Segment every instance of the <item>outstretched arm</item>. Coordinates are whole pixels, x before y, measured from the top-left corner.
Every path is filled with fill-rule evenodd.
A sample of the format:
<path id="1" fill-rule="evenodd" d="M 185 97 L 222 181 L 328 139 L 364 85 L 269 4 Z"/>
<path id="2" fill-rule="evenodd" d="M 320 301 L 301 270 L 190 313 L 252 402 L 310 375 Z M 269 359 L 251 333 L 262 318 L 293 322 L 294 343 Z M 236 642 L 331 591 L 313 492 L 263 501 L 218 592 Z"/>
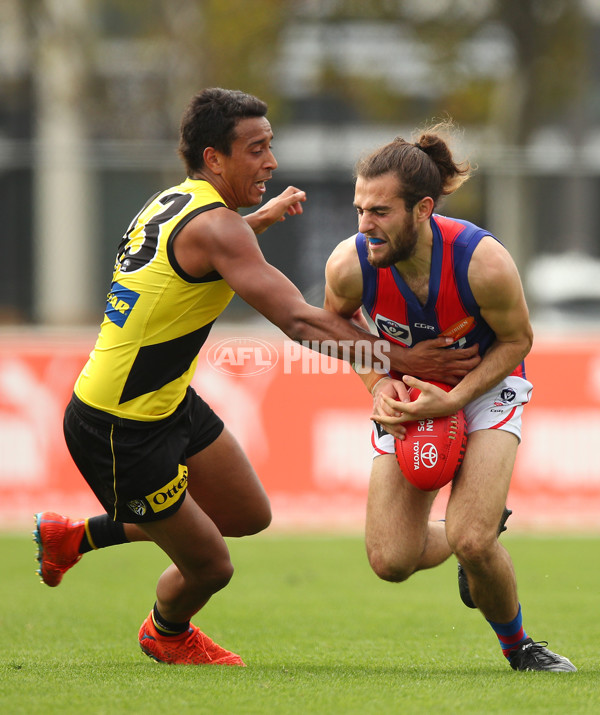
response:
<path id="1" fill-rule="evenodd" d="M 266 261 L 258 245 L 257 238 L 246 221 L 237 213 L 225 208 L 216 208 L 193 217 L 179 232 L 173 244 L 175 258 L 185 273 L 199 279 L 216 270 L 236 293 L 294 341 L 311 343 L 310 348 L 324 349 L 329 355 L 332 341 L 336 343 L 334 357 L 353 361 L 356 355 L 370 355 L 380 363 L 385 357 L 378 354 L 377 338 L 341 317 L 310 305 L 304 299 L 298 288 L 278 270 Z"/>

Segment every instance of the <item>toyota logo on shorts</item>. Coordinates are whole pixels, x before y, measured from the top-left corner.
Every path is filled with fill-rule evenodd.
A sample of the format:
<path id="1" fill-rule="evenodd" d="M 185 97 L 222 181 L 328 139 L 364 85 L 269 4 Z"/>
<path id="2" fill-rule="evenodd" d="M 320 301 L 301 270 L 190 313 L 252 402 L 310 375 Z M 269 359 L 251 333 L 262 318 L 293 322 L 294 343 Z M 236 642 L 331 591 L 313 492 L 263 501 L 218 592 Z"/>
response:
<path id="1" fill-rule="evenodd" d="M 234 338 L 225 339 L 211 346 L 207 354 L 207 361 L 211 368 L 224 374 L 246 377 L 259 375 L 270 370 L 277 364 L 279 357 L 278 353 L 274 346 L 264 340 L 249 338 Z"/>
<path id="2" fill-rule="evenodd" d="M 432 468 L 436 466 L 438 459 L 438 453 L 436 448 L 434 444 L 430 443 L 427 443 L 422 446 L 420 454 L 421 456 L 421 462 L 425 468 Z"/>

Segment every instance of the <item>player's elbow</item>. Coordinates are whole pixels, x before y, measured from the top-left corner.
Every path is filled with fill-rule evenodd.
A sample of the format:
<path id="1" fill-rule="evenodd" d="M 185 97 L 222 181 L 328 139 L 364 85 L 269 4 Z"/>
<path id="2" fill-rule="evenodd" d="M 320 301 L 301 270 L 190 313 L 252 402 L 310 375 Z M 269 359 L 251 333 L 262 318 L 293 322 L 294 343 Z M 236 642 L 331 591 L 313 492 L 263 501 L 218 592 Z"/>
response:
<path id="1" fill-rule="evenodd" d="M 530 352 L 533 345 L 533 334 L 531 330 L 521 332 L 519 335 L 503 340 L 499 340 L 499 344 L 503 346 L 505 349 L 510 351 L 512 361 L 515 366 L 522 362 Z"/>
<path id="2" fill-rule="evenodd" d="M 530 329 L 527 334 L 525 344 L 525 355 L 527 355 L 531 350 L 533 346 L 533 331 L 534 330 Z"/>
<path id="3" fill-rule="evenodd" d="M 530 352 L 533 345 L 533 333 L 527 333 L 520 338 L 518 342 L 518 352 L 516 362 L 518 364 L 523 361 Z"/>
<path id="4" fill-rule="evenodd" d="M 312 335 L 310 328 L 310 324 L 300 315 L 289 315 L 285 325 L 282 328 L 284 333 L 295 342 L 300 343 L 308 341 L 311 339 Z"/>
<path id="5" fill-rule="evenodd" d="M 325 315 L 324 311 L 316 308 L 305 303 L 301 303 L 292 306 L 286 313 L 284 320 L 278 325 L 289 338 L 296 342 L 306 342 L 314 339 L 316 334 L 322 330 L 322 319 L 321 314 Z"/>

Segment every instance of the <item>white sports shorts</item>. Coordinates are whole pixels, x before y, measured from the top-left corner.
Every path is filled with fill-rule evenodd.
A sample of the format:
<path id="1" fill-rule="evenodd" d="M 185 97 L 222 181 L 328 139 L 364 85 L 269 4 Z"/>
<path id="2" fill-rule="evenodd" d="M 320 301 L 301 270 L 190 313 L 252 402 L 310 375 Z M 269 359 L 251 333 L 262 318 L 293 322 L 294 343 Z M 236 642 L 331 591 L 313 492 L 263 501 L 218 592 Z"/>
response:
<path id="1" fill-rule="evenodd" d="M 467 426 L 467 434 L 481 429 L 497 429 L 513 433 L 521 442 L 521 418 L 524 405 L 528 403 L 530 399 L 533 385 L 525 379 L 515 376 L 509 376 L 490 390 L 466 405 L 464 410 Z M 388 433 L 377 423 L 373 422 L 372 437 L 373 457 L 395 453 L 394 437 Z"/>

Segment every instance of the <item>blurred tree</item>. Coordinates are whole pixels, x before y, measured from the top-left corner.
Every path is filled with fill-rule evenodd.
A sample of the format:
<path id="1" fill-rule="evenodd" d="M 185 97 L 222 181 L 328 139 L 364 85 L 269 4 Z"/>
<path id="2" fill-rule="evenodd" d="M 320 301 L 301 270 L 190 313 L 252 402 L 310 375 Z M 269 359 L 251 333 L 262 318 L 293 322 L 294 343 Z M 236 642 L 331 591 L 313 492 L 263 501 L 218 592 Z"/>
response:
<path id="1" fill-rule="evenodd" d="M 562 131 L 565 152 L 572 152 L 571 174 L 554 189 L 564 203 L 560 241 L 587 251 L 593 234 L 593 183 L 585 173 L 584 141 L 600 91 L 592 69 L 599 63 L 590 33 L 599 31 L 598 17 L 592 18 L 589 9 L 600 0 L 251 0 L 0 0 L 0 138 L 6 146 L 2 165 L 14 172 L 4 178 L 14 188 L 16 171 L 41 177 L 50 163 L 32 159 L 36 146 L 59 147 L 58 137 L 75 149 L 55 153 L 87 164 L 103 182 L 113 188 L 112 166 L 122 180 L 130 170 L 137 169 L 136 186 L 143 172 L 177 169 L 173 143 L 182 111 L 190 96 L 205 85 L 236 87 L 256 94 L 270 103 L 270 117 L 279 128 L 287 120 L 337 128 L 341 123 L 419 126 L 424 120 L 447 112 L 469 130 L 467 137 L 483 137 L 480 156 L 474 157 L 485 170 L 483 181 L 469 183 L 458 199 L 470 217 L 480 218 L 505 241 L 522 267 L 536 232 L 531 212 L 540 208 L 528 195 L 533 184 L 528 149 L 548 127 Z M 14 208 L 15 218 L 6 224 L 25 238 L 11 241 L 12 246 L 29 246 L 31 231 Z M 35 212 L 22 191 L 20 216 L 37 216 L 37 226 L 47 227 L 38 199 Z M 1 275 L 7 301 L 16 292 Z M 27 256 L 15 255 L 11 265 L 28 265 Z M 58 185 L 47 172 L 47 195 Z M 38 275 L 43 275 L 42 258 L 38 258 Z M 81 193 L 84 181 L 72 181 Z M 53 202 L 48 199 L 46 211 L 51 215 Z"/>
<path id="2" fill-rule="evenodd" d="M 528 260 L 533 231 L 530 170 L 525 148 L 540 129 L 560 125 L 570 130 L 569 145 L 577 147 L 582 138 L 590 92 L 589 55 L 592 48 L 589 20 L 582 0 L 368 0 L 332 0 L 328 3 L 307 1 L 297 3 L 294 10 L 299 22 L 313 21 L 321 24 L 325 48 L 313 94 L 326 98 L 323 115 L 328 115 L 331 94 L 346 105 L 346 116 L 373 121 L 419 125 L 427 118 L 449 113 L 459 124 L 472 126 L 485 136 L 485 164 L 489 172 L 488 187 L 490 226 L 506 242 L 521 268 Z M 573 208 L 567 214 L 581 225 L 570 227 L 571 241 L 581 246 L 592 233 L 585 222 L 590 212 L 580 210 L 585 187 L 581 177 L 571 176 L 568 193 Z M 341 62 L 338 45 L 329 47 L 339 33 L 346 33 L 348 49 Z"/>
<path id="3" fill-rule="evenodd" d="M 539 129 L 567 122 L 570 145 L 577 147 L 581 142 L 586 113 L 590 41 L 589 24 L 581 0 L 489 0 L 480 4 L 476 12 L 466 12 L 475 6 L 467 0 L 454 0 L 446 3 L 448 12 L 415 24 L 419 37 L 432 48 L 433 63 L 449 92 L 441 92 L 435 102 L 460 121 L 481 125 L 486 129 L 489 145 L 496 158 L 490 160 L 488 213 L 491 228 L 503 239 L 521 268 L 527 265 L 536 247 L 530 237 L 535 236 L 532 193 L 533 186 L 524 149 Z M 574 175 L 567 180 L 568 220 L 563 227 L 564 239 L 572 246 L 589 247 L 589 212 L 582 211 L 581 198 L 587 195 L 591 184 Z M 486 46 L 494 37 L 502 37 L 511 51 L 510 57 L 498 58 L 497 76 L 484 78 L 478 76 L 477 67 L 468 57 L 483 59 Z M 494 169 L 493 163 L 508 155 L 507 147 L 513 148 L 513 170 Z"/>
<path id="4" fill-rule="evenodd" d="M 584 94 L 590 46 L 589 24 L 581 0 L 367 0 L 333 0 L 327 3 L 305 0 L 294 5 L 293 11 L 298 22 L 317 21 L 323 28 L 323 41 L 328 42 L 335 31 L 347 34 L 349 43 L 358 38 L 376 47 L 372 57 L 380 63 L 355 69 L 356 63 L 332 61 L 333 52 L 323 54 L 316 93 L 328 94 L 331 90 L 354 106 L 361 116 L 378 121 L 396 121 L 399 108 L 408 119 L 448 111 L 461 123 L 489 122 L 497 128 L 504 140 L 512 144 L 523 145 L 536 129 L 550 121 L 562 119 L 568 107 Z M 384 53 L 389 47 L 387 40 L 389 33 L 395 34 L 395 43 L 412 51 L 413 61 L 406 57 L 414 81 L 393 81 L 385 74 L 390 65 Z M 347 55 L 356 56 L 362 49 L 356 42 Z M 377 58 L 377 29 L 381 41 Z"/>
<path id="5" fill-rule="evenodd" d="M 499 131 L 503 139 L 512 145 L 523 145 L 537 128 L 561 117 L 569 105 L 582 94 L 582 82 L 588 43 L 587 24 L 580 0 L 489 0 L 480 5 L 477 12 L 466 12 L 475 5 L 464 0 L 451 0 L 447 12 L 415 24 L 418 36 L 432 48 L 432 57 L 436 69 L 449 91 L 440 95 L 438 103 L 451 102 L 461 121 L 488 121 Z M 494 81 L 482 81 L 478 76 L 476 60 L 482 61 L 486 46 L 495 36 L 503 38 L 511 49 L 511 56 L 500 58 Z M 460 109 L 463 98 L 478 94 L 481 99 L 466 101 L 466 108 L 475 111 L 475 116 Z M 472 61 L 467 61 L 470 49 Z"/>
<path id="6" fill-rule="evenodd" d="M 105 70 L 99 73 L 93 114 L 97 134 L 104 132 L 112 137 L 131 138 L 170 138 L 177 129 L 183 109 L 193 94 L 206 86 L 220 86 L 239 89 L 258 95 L 270 104 L 271 116 L 276 117 L 281 108 L 281 99 L 276 90 L 275 74 L 277 69 L 278 39 L 286 14 L 287 3 L 276 0 L 253 0 L 250 6 L 245 0 L 87 0 L 95 6 L 102 41 L 100 63 Z"/>
<path id="7" fill-rule="evenodd" d="M 279 48 L 278 41 L 283 26 L 288 16 L 287 3 L 280 0 L 253 0 L 250 6 L 246 0 L 205 0 L 201 3 L 204 32 L 190 45 L 191 57 L 203 66 L 205 83 L 236 89 L 240 89 L 256 95 L 268 102 L 272 113 L 278 111 L 282 99 L 277 92 L 276 76 Z M 171 2 L 166 0 L 166 5 L 171 13 Z M 173 38 L 177 44 L 178 35 Z"/>

